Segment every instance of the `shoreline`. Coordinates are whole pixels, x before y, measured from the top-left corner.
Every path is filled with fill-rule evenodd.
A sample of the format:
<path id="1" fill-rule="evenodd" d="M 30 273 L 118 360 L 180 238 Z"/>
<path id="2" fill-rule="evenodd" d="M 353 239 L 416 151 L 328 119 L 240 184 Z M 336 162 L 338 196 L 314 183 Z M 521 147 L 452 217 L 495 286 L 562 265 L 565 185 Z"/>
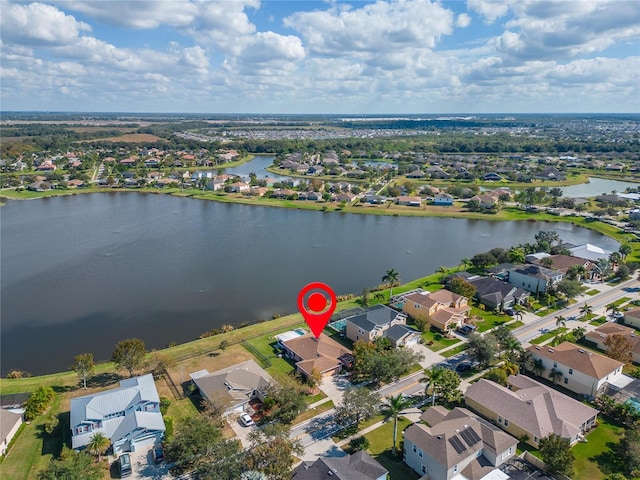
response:
<path id="1" fill-rule="evenodd" d="M 397 210 L 392 208 L 338 207 L 323 211 L 322 206 L 327 204 L 316 204 L 312 202 L 264 199 L 264 202 L 255 202 L 253 196 L 243 203 L 240 198 L 224 196 L 214 193 L 203 194 L 199 191 L 186 193 L 177 189 L 148 191 L 125 189 L 107 189 L 95 190 L 75 191 L 17 199 L 15 200 L 27 200 L 57 196 L 94 193 L 108 193 L 124 191 L 133 193 L 166 194 L 174 196 L 241 204 L 318 211 L 323 213 L 332 212 L 383 215 L 454 218 L 497 221 L 539 221 L 572 223 L 577 226 L 591 229 L 620 243 L 628 243 L 634 248 L 629 258 L 640 259 L 640 242 L 631 242 L 634 235 L 597 219 L 591 220 L 584 217 L 574 216 L 559 217 L 545 213 L 529 213 L 513 208 L 506 208 L 497 214 L 486 214 L 470 212 L 456 212 L 445 207 L 434 207 L 444 209 L 441 215 L 426 211 L 426 207 L 401 207 Z M 236 327 L 233 331 L 204 338 L 199 338 L 174 346 L 153 351 L 175 361 L 182 357 L 181 353 L 193 349 L 200 351 L 209 351 L 216 350 L 222 341 L 228 341 L 234 337 L 251 338 L 253 333 L 267 326 L 271 331 L 285 327 L 290 329 L 304 321 L 298 312 L 294 312 L 278 318 L 256 323 L 240 328 Z M 32 385 L 62 385 L 75 386 L 76 380 L 74 371 L 62 371 L 20 379 L 0 378 L 0 390 L 4 393 L 22 393 Z M 426 281 L 431 275 L 427 275 L 395 288 L 400 291 Z M 114 370 L 113 363 L 108 362 L 96 364 L 96 371 Z M 338 310 L 352 307 L 354 300 L 346 300 Z M 0 201 L 4 199 L 0 190 Z M 356 299 L 358 294 L 353 294 Z"/>

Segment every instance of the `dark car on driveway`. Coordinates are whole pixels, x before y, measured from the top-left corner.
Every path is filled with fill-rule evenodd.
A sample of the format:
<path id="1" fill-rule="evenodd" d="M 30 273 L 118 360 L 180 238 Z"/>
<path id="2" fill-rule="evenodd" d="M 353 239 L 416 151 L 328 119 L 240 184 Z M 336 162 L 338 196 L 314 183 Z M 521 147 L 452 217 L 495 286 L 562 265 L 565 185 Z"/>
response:
<path id="1" fill-rule="evenodd" d="M 118 467 L 120 478 L 124 478 L 130 476 L 132 473 L 132 467 L 130 455 L 127 453 L 121 455 L 118 459 Z"/>
<path id="2" fill-rule="evenodd" d="M 472 364 L 469 362 L 462 362 L 456 366 L 456 372 L 464 372 L 472 369 Z"/>

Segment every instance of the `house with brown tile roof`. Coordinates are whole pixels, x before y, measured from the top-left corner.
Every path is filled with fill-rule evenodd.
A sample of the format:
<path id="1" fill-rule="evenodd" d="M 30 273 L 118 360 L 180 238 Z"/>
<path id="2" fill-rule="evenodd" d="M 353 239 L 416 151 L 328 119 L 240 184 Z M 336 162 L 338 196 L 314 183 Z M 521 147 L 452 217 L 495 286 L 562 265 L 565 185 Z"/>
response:
<path id="1" fill-rule="evenodd" d="M 431 326 L 443 331 L 462 325 L 468 313 L 471 309 L 466 298 L 447 290 L 443 289 L 432 293 L 426 292 L 417 292 L 404 296 L 403 311 L 414 318 L 428 321 Z"/>
<path id="2" fill-rule="evenodd" d="M 640 329 L 640 308 L 637 308 L 624 312 L 624 324 Z"/>
<path id="3" fill-rule="evenodd" d="M 604 342 L 610 335 L 621 335 L 631 344 L 631 352 L 633 356 L 633 362 L 640 364 L 640 333 L 634 329 L 617 323 L 608 322 L 589 332 L 585 335 L 585 339 L 595 344 L 596 347 L 601 350 L 606 351 L 607 347 Z"/>
<path id="4" fill-rule="evenodd" d="M 527 437 L 527 443 L 537 448 L 540 440 L 551 434 L 555 434 L 567 439 L 572 445 L 581 439 L 582 435 L 595 426 L 598 411 L 532 379 L 523 375 L 512 376 L 508 377 L 508 388 L 483 378 L 469 386 L 465 393 L 465 404 L 472 410 L 517 438 Z"/>
<path id="5" fill-rule="evenodd" d="M 313 370 L 315 369 L 324 376 L 334 375 L 338 373 L 342 370 L 343 364 L 339 358 L 345 354 L 351 354 L 351 351 L 326 335 L 322 334 L 317 338 L 311 333 L 307 334 L 281 342 L 286 357 L 295 361 L 296 368 L 299 373 L 307 377 L 311 376 Z"/>
<path id="6" fill-rule="evenodd" d="M 548 258 L 552 261 L 551 266 L 553 269 L 561 271 L 565 275 L 572 266 L 577 265 L 582 266 L 589 272 L 587 278 L 591 277 L 591 272 L 594 268 L 592 261 L 569 255 L 550 255 L 544 258 Z M 542 263 L 542 259 L 532 262 L 541 266 Z"/>
<path id="7" fill-rule="evenodd" d="M 526 349 L 530 356 L 532 362 L 540 361 L 544 370 L 543 375 L 550 376 L 555 370 L 562 373 L 558 381 L 560 385 L 576 393 L 595 398 L 605 383 L 613 383 L 623 375 L 622 371 L 623 363 L 598 353 L 583 348 L 569 342 L 565 342 L 554 347 L 533 345 Z"/>
<path id="8" fill-rule="evenodd" d="M 454 478 L 465 478 L 471 480 L 480 480 L 516 454 L 517 439 L 464 408 L 455 408 L 451 412 L 442 407 L 431 407 L 421 416 L 421 420 L 427 423 L 415 423 L 404 431 L 404 460 L 407 465 L 420 475 L 431 480 L 448 480 Z"/>

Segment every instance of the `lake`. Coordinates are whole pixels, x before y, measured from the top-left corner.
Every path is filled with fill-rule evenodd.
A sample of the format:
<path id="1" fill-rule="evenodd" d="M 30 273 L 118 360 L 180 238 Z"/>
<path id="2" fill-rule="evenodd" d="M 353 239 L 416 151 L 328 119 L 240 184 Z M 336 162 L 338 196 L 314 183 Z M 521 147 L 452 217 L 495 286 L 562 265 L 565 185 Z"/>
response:
<path id="1" fill-rule="evenodd" d="M 589 183 L 580 184 L 569 186 L 562 186 L 560 187 L 563 192 L 563 196 L 569 198 L 576 198 L 580 197 L 584 198 L 595 197 L 604 194 L 608 194 L 615 190 L 619 193 L 624 192 L 626 188 L 630 187 L 635 188 L 640 186 L 639 183 L 626 182 L 601 178 L 589 177 Z"/>
<path id="2" fill-rule="evenodd" d="M 338 294 L 360 293 L 364 287 L 378 286 L 385 271 L 395 268 L 404 282 L 433 273 L 440 265 L 457 266 L 461 258 L 497 247 L 532 241 L 537 230 L 554 229 L 569 243 L 591 242 L 613 250 L 618 244 L 600 234 L 565 223 L 507 222 L 438 218 L 386 217 L 248 206 L 135 192 L 112 192 L 8 202 L 0 211 L 1 242 L 1 359 L 2 374 L 15 367 L 38 375 L 67 369 L 77 353 L 92 352 L 97 360 L 109 359 L 116 342 L 134 336 L 145 340 L 148 350 L 195 339 L 202 333 L 225 324 L 240 324 L 296 311 L 297 293 L 310 281 L 321 281 L 331 285 Z"/>

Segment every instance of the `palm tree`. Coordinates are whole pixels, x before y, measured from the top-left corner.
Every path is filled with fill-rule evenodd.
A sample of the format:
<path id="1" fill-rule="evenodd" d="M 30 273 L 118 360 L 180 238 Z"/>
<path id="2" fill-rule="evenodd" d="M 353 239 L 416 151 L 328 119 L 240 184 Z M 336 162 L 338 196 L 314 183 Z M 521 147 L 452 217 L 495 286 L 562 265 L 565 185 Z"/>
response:
<path id="1" fill-rule="evenodd" d="M 607 312 L 611 312 L 610 315 L 611 317 L 615 317 L 619 312 L 620 314 L 620 309 L 618 305 L 613 303 L 610 304 L 606 306 L 606 310 Z"/>
<path id="2" fill-rule="evenodd" d="M 552 368 L 551 372 L 550 370 L 549 378 L 552 379 L 553 383 L 555 384 L 563 375 L 563 373 L 561 371 L 554 368 Z"/>
<path id="3" fill-rule="evenodd" d="M 620 246 L 618 252 L 623 260 L 625 260 L 628 255 L 632 252 L 632 248 L 629 244 L 625 243 Z"/>
<path id="4" fill-rule="evenodd" d="M 466 257 L 465 257 L 460 260 L 461 264 L 464 268 L 466 271 L 467 267 L 471 264 L 471 262 L 470 258 Z"/>
<path id="5" fill-rule="evenodd" d="M 435 405 L 436 386 L 438 385 L 443 378 L 445 370 L 445 368 L 440 366 L 433 366 L 432 368 L 425 370 L 425 377 L 421 381 L 428 384 L 425 388 L 425 394 L 428 394 L 428 390 L 431 389 L 432 395 L 432 405 Z"/>
<path id="6" fill-rule="evenodd" d="M 393 418 L 394 423 L 393 438 L 393 455 L 396 456 L 397 434 L 397 426 L 398 416 L 400 412 L 411 405 L 409 401 L 403 397 L 401 393 L 399 395 L 393 396 L 388 397 L 385 407 L 385 414 L 386 418 Z"/>
<path id="7" fill-rule="evenodd" d="M 572 330 L 572 336 L 574 337 L 575 341 L 579 341 L 580 340 L 585 336 L 586 332 L 586 328 L 581 326 L 579 326 Z"/>
<path id="8" fill-rule="evenodd" d="M 517 321 L 522 321 L 524 308 L 523 306 L 519 304 L 515 304 L 513 307 L 514 315 Z"/>
<path id="9" fill-rule="evenodd" d="M 503 342 L 502 347 L 505 351 L 504 355 L 504 359 L 512 363 L 518 363 L 521 357 L 523 350 L 520 342 L 516 337 L 511 336 Z"/>
<path id="10" fill-rule="evenodd" d="M 439 268 L 438 266 L 437 273 L 442 273 L 442 279 L 441 283 L 444 284 L 445 279 L 445 275 L 448 269 L 444 266 L 440 266 Z"/>
<path id="11" fill-rule="evenodd" d="M 92 454 L 97 456 L 99 461 L 101 460 L 101 456 L 106 450 L 110 445 L 110 440 L 101 432 L 96 432 L 90 439 L 89 443 L 86 446 L 88 452 Z"/>
<path id="12" fill-rule="evenodd" d="M 589 305 L 586 302 L 579 310 L 582 315 L 588 320 L 592 319 L 593 313 L 593 308 Z"/>
<path id="13" fill-rule="evenodd" d="M 389 298 L 391 301 L 392 295 L 392 288 L 399 283 L 399 272 L 398 272 L 394 269 L 389 269 L 391 270 L 387 270 L 382 278 L 382 282 L 389 283 L 390 287 L 390 293 Z"/>
<path id="14" fill-rule="evenodd" d="M 556 327 L 566 327 L 566 323 L 567 321 L 565 317 L 561 315 L 555 317 L 556 323 Z"/>
<path id="15" fill-rule="evenodd" d="M 542 375 L 546 369 L 545 368 L 542 360 L 540 359 L 535 359 L 533 362 L 533 369 L 534 374 L 538 376 L 542 376 Z"/>

